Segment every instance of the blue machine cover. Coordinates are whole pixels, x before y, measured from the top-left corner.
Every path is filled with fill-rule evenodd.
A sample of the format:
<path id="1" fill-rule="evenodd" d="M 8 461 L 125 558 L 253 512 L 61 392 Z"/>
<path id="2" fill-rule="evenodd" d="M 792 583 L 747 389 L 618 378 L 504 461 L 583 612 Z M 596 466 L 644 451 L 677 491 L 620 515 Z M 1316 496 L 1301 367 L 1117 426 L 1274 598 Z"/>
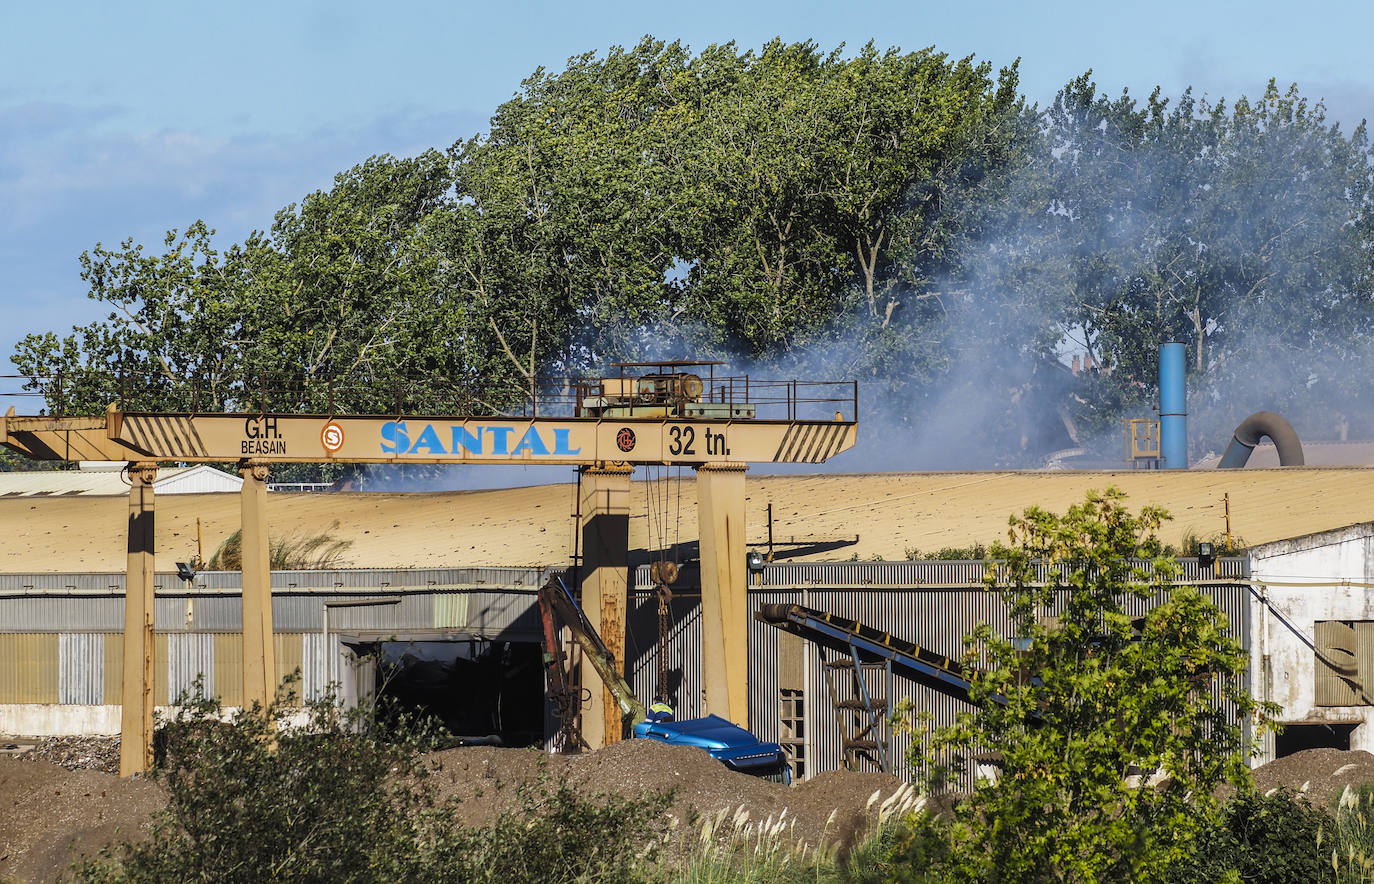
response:
<path id="1" fill-rule="evenodd" d="M 666 722 L 642 721 L 634 726 L 635 737 L 655 740 L 672 745 L 690 746 L 704 749 L 714 758 L 741 772 L 752 773 L 774 768 L 785 762 L 781 748 L 777 743 L 763 742 L 748 731 L 718 716 L 710 715 L 705 718 Z"/>

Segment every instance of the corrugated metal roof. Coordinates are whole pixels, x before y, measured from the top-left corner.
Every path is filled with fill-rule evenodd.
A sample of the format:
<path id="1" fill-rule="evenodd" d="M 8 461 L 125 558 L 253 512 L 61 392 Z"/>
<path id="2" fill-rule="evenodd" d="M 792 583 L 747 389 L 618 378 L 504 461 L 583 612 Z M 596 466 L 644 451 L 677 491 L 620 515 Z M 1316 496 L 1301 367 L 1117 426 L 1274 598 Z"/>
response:
<path id="1" fill-rule="evenodd" d="M 242 477 L 225 472 L 205 464 L 190 467 L 160 470 L 158 479 L 154 483 L 155 494 L 191 494 L 240 492 L 243 482 Z"/>
<path id="2" fill-rule="evenodd" d="M 914 561 L 825 562 L 775 562 L 766 564 L 762 572 L 751 579 L 751 588 L 797 588 L 930 587 L 982 587 L 986 565 L 980 561 L 948 561 L 920 560 Z M 1244 579 L 1248 574 L 1246 557 L 1217 557 L 1212 566 L 1202 566 L 1195 557 L 1178 558 L 1180 571 L 1176 582 Z M 650 565 L 638 566 L 633 574 L 636 589 L 649 590 L 654 586 L 650 573 Z M 686 586 L 699 581 L 699 569 L 694 563 L 683 568 L 679 583 Z M 1150 563 L 1142 560 L 1137 564 L 1151 571 Z"/>
<path id="3" fill-rule="evenodd" d="M 96 469 L 48 470 L 0 473 L 0 497 L 127 496 L 130 483 L 122 470 Z M 187 467 L 164 467 L 159 469 L 154 486 L 155 494 L 205 493 L 239 491 L 243 479 L 204 464 Z"/>
<path id="4" fill-rule="evenodd" d="M 541 568 L 516 567 L 509 568 L 373 569 L 350 569 L 311 571 L 273 571 L 270 578 L 273 592 L 296 590 L 348 594 L 357 591 L 372 592 L 389 589 L 396 591 L 519 590 L 536 590 L 553 571 Z M 123 595 L 126 574 L 119 571 L 98 573 L 0 573 L 0 595 L 56 596 L 79 595 Z M 159 594 L 194 595 L 216 595 L 241 590 L 241 573 L 236 571 L 215 572 L 202 571 L 189 583 L 180 579 L 174 571 L 155 574 L 155 585 Z"/>

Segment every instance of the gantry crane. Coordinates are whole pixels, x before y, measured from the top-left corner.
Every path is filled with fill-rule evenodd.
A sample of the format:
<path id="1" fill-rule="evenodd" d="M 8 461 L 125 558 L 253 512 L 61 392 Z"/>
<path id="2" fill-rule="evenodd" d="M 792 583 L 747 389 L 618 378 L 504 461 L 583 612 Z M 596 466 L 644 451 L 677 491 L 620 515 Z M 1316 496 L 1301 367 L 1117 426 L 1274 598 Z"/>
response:
<path id="1" fill-rule="evenodd" d="M 275 693 L 272 613 L 265 500 L 270 466 L 279 463 L 485 464 L 568 464 L 581 470 L 582 606 L 611 651 L 624 659 L 630 477 L 636 465 L 688 465 L 697 471 L 703 617 L 702 666 L 706 711 L 748 727 L 746 570 L 744 477 L 748 462 L 820 463 L 854 445 L 857 431 L 857 385 L 847 382 L 761 382 L 745 376 L 716 376 L 716 362 L 613 363 L 616 375 L 561 384 L 571 395 L 571 417 L 547 417 L 548 400 L 531 400 L 524 416 L 364 415 L 267 413 L 126 413 L 113 403 L 103 415 L 83 417 L 18 416 L 13 409 L 0 420 L 0 445 L 32 459 L 54 461 L 125 461 L 130 478 L 121 775 L 144 771 L 151 762 L 154 584 L 153 483 L 159 463 L 237 463 L 244 480 L 241 492 L 245 704 L 269 704 Z M 615 739 L 621 716 L 614 696 L 602 689 L 601 714 L 584 716 L 584 736 L 594 744 Z M 583 682 L 594 687 L 601 680 L 586 667 Z"/>

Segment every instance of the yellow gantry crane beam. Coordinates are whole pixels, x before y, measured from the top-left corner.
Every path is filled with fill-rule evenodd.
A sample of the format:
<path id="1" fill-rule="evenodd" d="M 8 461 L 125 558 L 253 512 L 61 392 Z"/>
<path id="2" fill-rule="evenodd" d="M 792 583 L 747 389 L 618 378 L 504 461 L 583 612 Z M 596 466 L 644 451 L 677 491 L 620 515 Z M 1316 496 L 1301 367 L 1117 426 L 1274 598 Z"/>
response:
<path id="1" fill-rule="evenodd" d="M 854 445 L 856 428 L 854 421 L 758 420 L 723 421 L 646 418 L 511 419 L 432 416 L 375 417 L 278 414 L 193 414 L 121 412 L 111 408 L 103 418 L 3 417 L 4 446 L 33 459 L 63 461 L 102 460 L 224 463 L 250 459 L 273 463 L 571 464 L 690 465 L 760 462 L 819 463 Z"/>
<path id="2" fill-rule="evenodd" d="M 581 467 L 584 479 L 580 510 L 584 551 L 581 589 L 585 611 L 617 659 L 624 659 L 629 482 L 635 465 L 683 465 L 697 469 L 702 587 L 702 674 L 706 711 L 748 727 L 747 576 L 744 531 L 744 476 L 748 463 L 820 463 L 855 445 L 856 420 L 787 420 L 687 418 L 657 415 L 544 418 L 120 412 L 113 404 L 102 417 L 17 416 L 12 409 L 0 419 L 0 444 L 31 459 L 53 461 L 128 461 L 131 481 L 122 732 L 121 775 L 142 772 L 151 762 L 153 639 L 153 483 L 158 463 L 238 462 L 242 477 L 244 704 L 269 704 L 274 696 L 273 635 L 265 501 L 268 470 L 276 463 L 557 464 Z M 591 746 L 617 739 L 620 718 L 614 699 L 605 689 L 584 720 L 584 735 Z M 602 681 L 595 671 L 584 667 L 584 684 L 594 686 Z"/>

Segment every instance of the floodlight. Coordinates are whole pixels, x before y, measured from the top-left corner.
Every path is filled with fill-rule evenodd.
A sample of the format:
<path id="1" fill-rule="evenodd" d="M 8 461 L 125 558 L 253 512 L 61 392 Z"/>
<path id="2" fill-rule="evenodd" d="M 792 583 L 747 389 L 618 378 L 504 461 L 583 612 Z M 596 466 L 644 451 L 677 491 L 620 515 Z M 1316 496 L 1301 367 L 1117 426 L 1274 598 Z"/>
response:
<path id="1" fill-rule="evenodd" d="M 1209 542 L 1199 542 L 1197 550 L 1197 556 L 1199 563 L 1202 567 L 1212 567 L 1215 561 L 1215 554 L 1213 544 Z"/>

